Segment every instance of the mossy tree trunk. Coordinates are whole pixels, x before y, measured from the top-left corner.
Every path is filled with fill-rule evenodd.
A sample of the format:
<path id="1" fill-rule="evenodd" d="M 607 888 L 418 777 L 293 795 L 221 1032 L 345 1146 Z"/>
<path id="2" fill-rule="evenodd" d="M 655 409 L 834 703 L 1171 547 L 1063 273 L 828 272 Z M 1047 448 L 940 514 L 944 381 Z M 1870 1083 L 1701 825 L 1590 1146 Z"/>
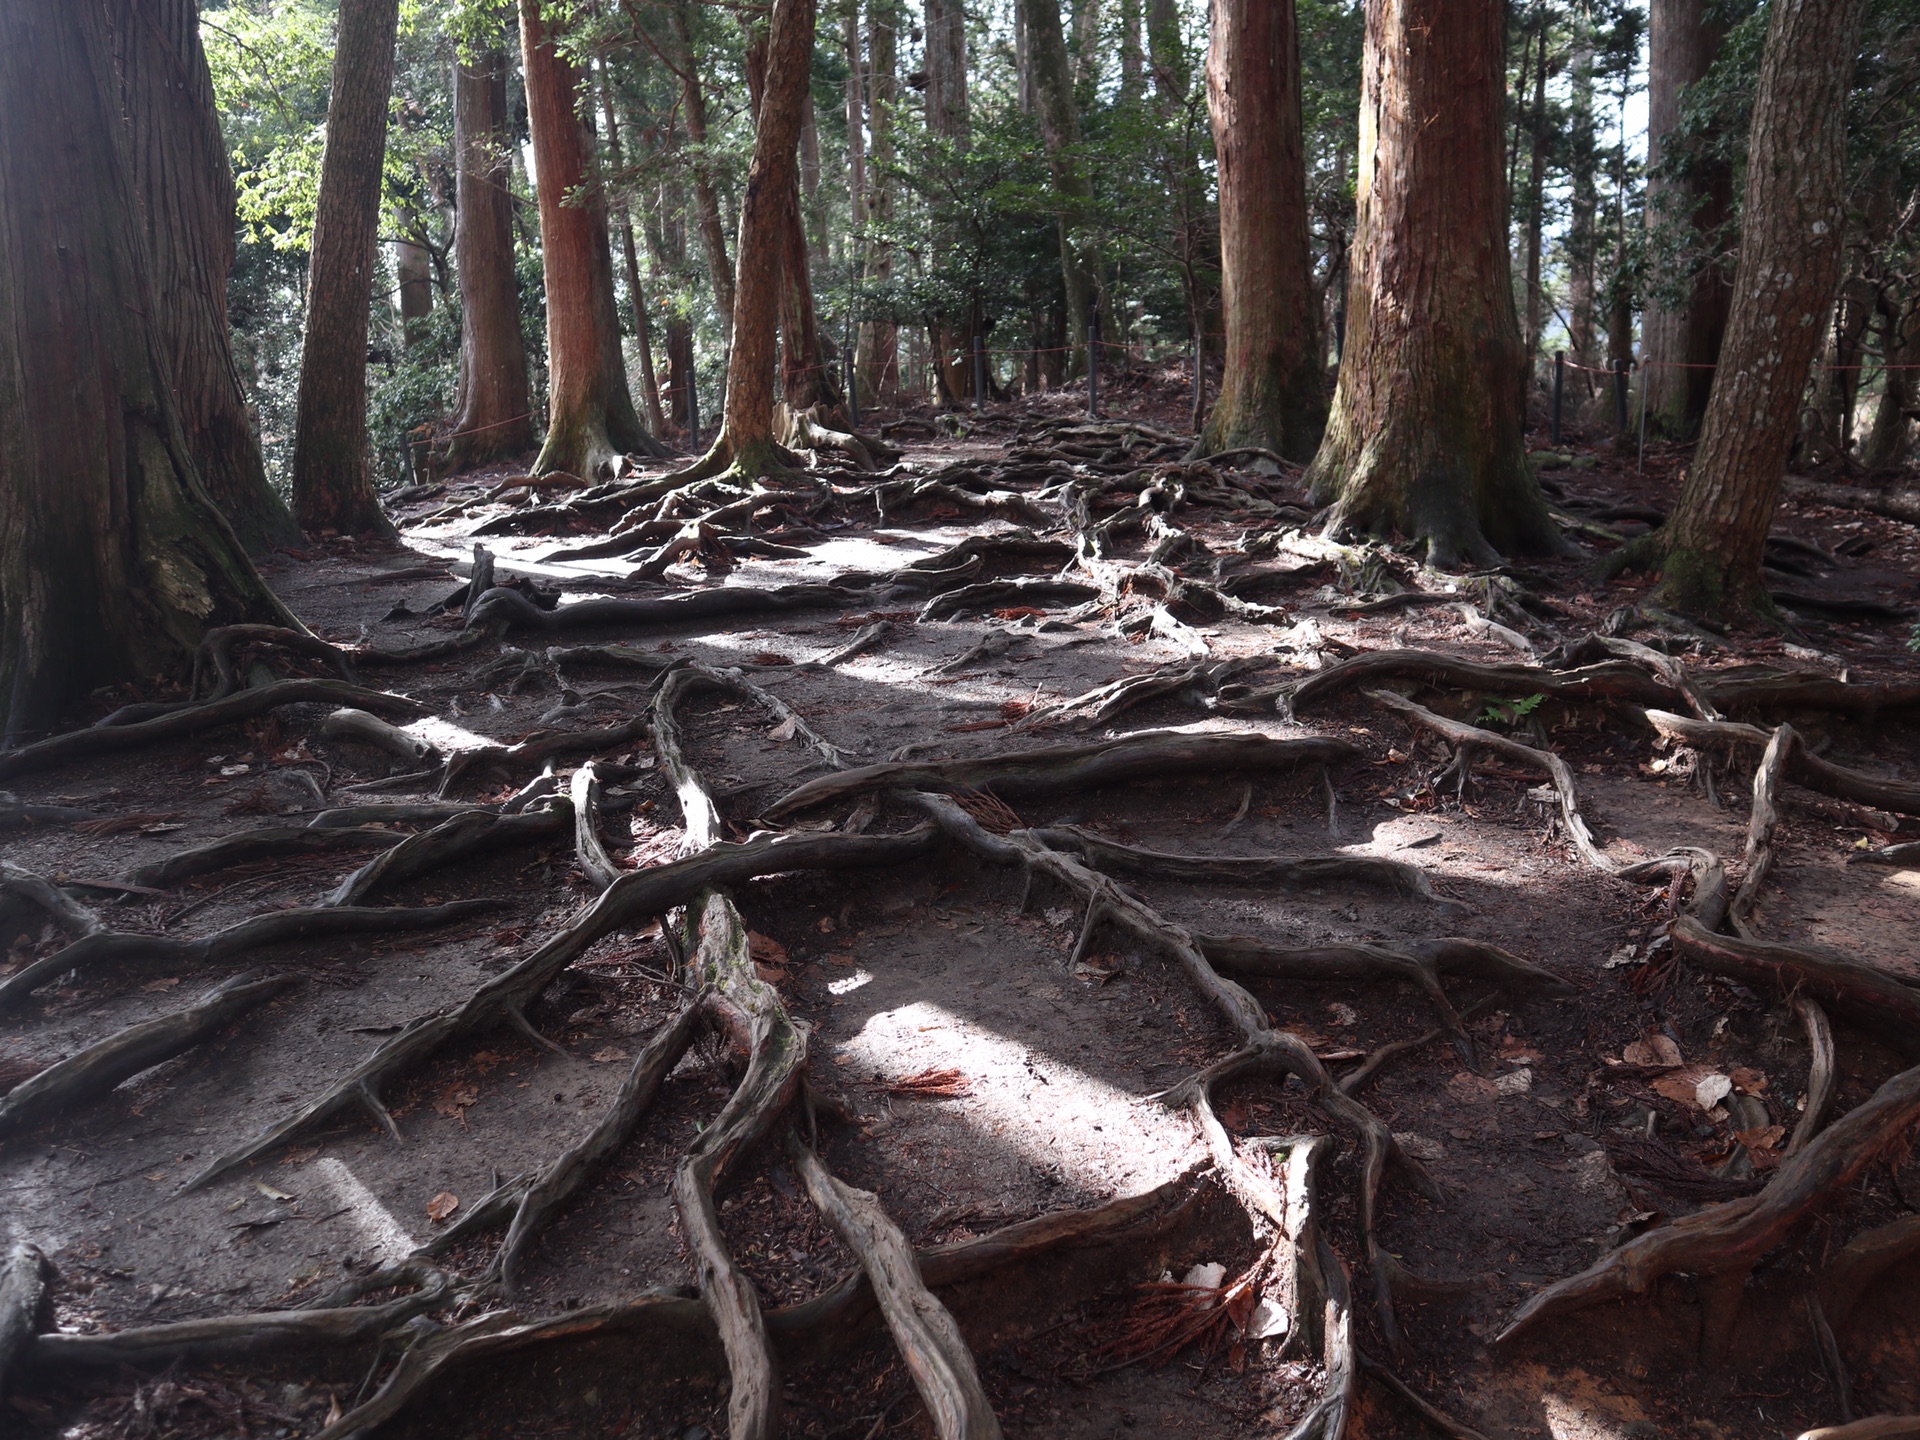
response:
<path id="1" fill-rule="evenodd" d="M 235 194 L 204 51 L 199 41 L 197 6 L 190 0 L 115 0 L 111 10 L 117 41 L 115 62 L 132 149 L 133 171 L 149 243 L 155 290 L 172 301 L 156 315 L 187 441 L 205 488 L 249 550 L 257 553 L 300 540 L 292 513 L 267 480 L 261 449 L 234 366 L 227 309 L 227 287 L 235 246 Z M 157 31 L 165 46 L 139 43 L 135 27 Z"/>
<path id="2" fill-rule="evenodd" d="M 564 472 L 590 479 L 626 453 L 665 455 L 665 448 L 646 432 L 634 408 L 627 379 L 614 295 L 611 244 L 606 205 L 586 117 L 591 100 L 579 72 L 559 50 L 560 28 L 540 0 L 520 0 L 523 61 L 536 180 L 546 294 L 550 423 L 533 474 Z"/>
<path id="3" fill-rule="evenodd" d="M 1198 457 L 1242 446 L 1261 446 L 1304 462 L 1312 457 L 1326 425 L 1327 399 L 1320 357 L 1319 306 L 1310 253 L 1302 128 L 1298 32 L 1294 0 L 1213 0 L 1207 77 L 1209 110 L 1218 159 L 1225 367 L 1219 395 L 1193 450 Z"/>
<path id="4" fill-rule="evenodd" d="M 309 273 L 292 476 L 296 516 L 307 531 L 356 535 L 394 533 L 376 498 L 368 461 L 366 358 L 399 0 L 341 0 Z"/>
<path id="5" fill-rule="evenodd" d="M 1658 602 L 1690 613 L 1728 617 L 1770 609 L 1761 574 L 1764 545 L 1780 493 L 1807 380 L 1840 275 L 1844 224 L 1845 110 L 1867 0 L 1774 0 L 1749 135 L 1742 241 L 1730 320 L 1693 463 L 1668 522 L 1649 539 L 1662 560 Z"/>
<path id="6" fill-rule="evenodd" d="M 201 396 L 178 401 L 173 341 L 204 317 L 181 318 L 179 308 L 209 306 L 208 297 L 159 289 L 148 218 L 141 213 L 139 171 L 116 59 L 153 74 L 170 64 L 204 74 L 197 27 L 167 24 L 164 5 L 144 15 L 100 0 L 9 0 L 0 9 L 0 450 L 0 728 L 11 742 L 57 725 L 96 688 L 180 669 L 209 626 L 249 621 L 297 625 L 262 582 L 233 530 L 202 486 L 182 410 L 205 413 Z M 184 194 L 216 185 L 216 179 L 192 172 L 211 152 L 183 143 L 166 149 L 185 166 L 174 178 Z M 153 124 L 179 124 L 182 113 L 153 111 Z"/>
<path id="7" fill-rule="evenodd" d="M 527 451 L 534 442 L 525 346 L 520 327 L 520 295 L 514 257 L 511 157 L 512 135 L 507 96 L 507 60 L 501 49 L 488 49 L 455 64 L 456 254 L 462 321 L 458 390 L 445 465 L 456 472 Z"/>
<path id="8" fill-rule="evenodd" d="M 1504 147 L 1505 6 L 1498 0 L 1378 0 L 1367 9 L 1359 147 L 1358 222 L 1351 253 L 1346 339 L 1328 429 L 1307 475 L 1317 503 L 1335 503 L 1328 530 L 1402 535 L 1423 543 L 1432 564 L 1487 563 L 1501 552 L 1548 552 L 1562 545 L 1526 463 L 1523 441 L 1523 351 L 1517 326 L 1507 240 Z"/>

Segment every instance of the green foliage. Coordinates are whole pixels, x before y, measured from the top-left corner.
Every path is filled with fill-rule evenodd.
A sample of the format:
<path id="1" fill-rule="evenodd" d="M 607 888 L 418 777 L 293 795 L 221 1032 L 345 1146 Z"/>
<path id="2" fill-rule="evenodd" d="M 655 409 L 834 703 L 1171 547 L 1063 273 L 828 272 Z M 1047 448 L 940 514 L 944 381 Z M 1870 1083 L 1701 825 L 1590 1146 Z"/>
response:
<path id="1" fill-rule="evenodd" d="M 1516 728 L 1529 719 L 1548 697 L 1543 693 L 1536 693 L 1517 700 L 1490 698 L 1478 717 L 1482 725 L 1500 725 L 1510 729 Z"/>

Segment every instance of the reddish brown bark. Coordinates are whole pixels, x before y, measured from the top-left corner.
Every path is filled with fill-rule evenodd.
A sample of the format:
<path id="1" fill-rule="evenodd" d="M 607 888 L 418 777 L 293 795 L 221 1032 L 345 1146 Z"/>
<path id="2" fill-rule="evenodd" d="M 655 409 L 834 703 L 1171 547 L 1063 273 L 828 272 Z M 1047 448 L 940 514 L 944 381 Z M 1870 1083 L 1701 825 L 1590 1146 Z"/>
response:
<path id="1" fill-rule="evenodd" d="M 1845 105 L 1867 0 L 1774 0 L 1748 142 L 1748 174 L 1733 309 L 1699 443 L 1680 498 L 1654 543 L 1664 552 L 1661 602 L 1694 613 L 1716 615 L 1770 608 L 1760 573 L 1765 543 L 1780 493 L 1806 382 L 1841 271 L 1845 150 Z"/>
<path id="2" fill-rule="evenodd" d="M 1359 154 L 1358 223 L 1351 254 L 1346 341 L 1327 432 L 1307 476 L 1319 502 L 1336 502 L 1329 530 L 1402 534 L 1423 541 L 1433 564 L 1489 561 L 1500 551 L 1546 551 L 1561 544 L 1525 462 L 1522 435 L 1523 352 L 1517 327 L 1507 244 L 1503 135 L 1505 54 L 1504 5 L 1498 0 L 1377 0 L 1367 12 Z"/>
<path id="3" fill-rule="evenodd" d="M 1317 295 L 1310 256 L 1301 109 L 1298 36 L 1294 0 L 1213 0 L 1207 73 L 1209 109 L 1218 159 L 1225 365 L 1220 394 L 1194 449 L 1199 456 L 1243 446 L 1262 446 L 1302 462 L 1311 458 L 1325 428 L 1327 399 L 1320 359 Z"/>
<path id="4" fill-rule="evenodd" d="M 891 224 L 894 213 L 892 169 L 895 162 L 894 111 L 897 98 L 897 26 L 898 0 L 869 0 L 868 57 L 871 92 L 870 114 L 872 157 L 867 194 L 866 220 L 882 230 Z M 864 394 L 875 403 L 883 403 L 899 391 L 898 331 L 891 320 L 873 320 L 862 326 L 857 367 Z M 886 287 L 893 277 L 892 243 L 882 234 L 872 239 L 867 273 L 877 289 Z"/>
<path id="5" fill-rule="evenodd" d="M 456 231 L 455 244 L 462 315 L 459 383 L 445 466 L 456 471 L 527 451 L 533 445 L 533 423 L 514 254 L 510 121 L 507 108 L 507 61 L 502 51 L 489 50 L 455 66 Z"/>
<path id="6" fill-rule="evenodd" d="M 706 100 L 694 57 L 688 0 L 677 0 L 665 12 L 675 41 L 672 60 L 680 86 L 688 139 L 696 152 L 693 169 L 697 224 L 706 256 L 723 333 L 730 333 L 736 298 L 734 268 L 728 256 L 718 192 L 710 163 L 705 157 L 709 134 Z"/>
<path id="7" fill-rule="evenodd" d="M 1684 90 L 1706 76 L 1724 38 L 1722 28 L 1709 22 L 1710 0 L 1651 0 L 1649 37 L 1647 222 L 1650 228 L 1683 228 L 1706 236 L 1725 222 L 1732 207 L 1732 175 L 1724 164 L 1702 159 L 1686 180 L 1668 179 L 1660 170 L 1681 120 Z M 1714 379 L 1713 370 L 1727 326 L 1731 293 L 1723 268 L 1715 264 L 1703 267 L 1692 281 L 1690 299 L 1675 309 L 1652 294 L 1645 305 L 1642 322 L 1643 352 L 1650 365 L 1646 375 L 1648 427 L 1652 432 L 1689 440 L 1698 432 Z"/>
<path id="8" fill-rule="evenodd" d="M 544 17 L 541 0 L 521 0 L 522 50 L 541 229 L 546 296 L 550 409 L 548 432 L 532 471 L 536 474 L 563 472 L 591 478 L 619 455 L 667 453 L 641 426 L 628 385 L 614 298 L 611 247 L 605 199 L 584 114 L 588 98 L 578 70 L 558 51 L 556 27 Z"/>
<path id="9" fill-rule="evenodd" d="M 617 223 L 621 239 L 625 275 L 635 322 L 635 337 L 642 374 L 642 389 L 651 428 L 656 436 L 663 434 L 666 428 L 653 355 L 650 319 L 640 274 L 631 208 L 624 198 L 616 204 Z M 600 88 L 602 112 L 607 129 L 608 156 L 616 174 L 622 169 L 623 160 L 612 86 L 603 61 Z"/>
<path id="10" fill-rule="evenodd" d="M 142 6 L 11 0 L 0 8 L 0 335 L 0 593 L 0 732 L 8 742 L 54 726 L 95 688 L 177 669 L 191 656 L 205 628 L 240 621 L 296 624 L 267 589 L 200 481 L 182 417 L 198 398 L 180 404 L 170 342 L 199 322 L 180 309 L 208 309 L 210 296 L 160 291 L 140 199 L 131 125 L 114 56 L 156 76 L 168 65 L 205 73 L 193 7 L 187 0 L 153 0 Z M 159 152 L 182 160 L 174 178 L 187 194 L 218 183 L 197 169 L 211 154 L 177 136 Z M 179 124 L 176 110 L 154 123 Z"/>
<path id="11" fill-rule="evenodd" d="M 296 515 L 305 530 L 351 534 L 394 534 L 373 490 L 366 422 L 366 354 L 399 0 L 341 0 L 327 126 L 310 261 L 292 479 Z"/>

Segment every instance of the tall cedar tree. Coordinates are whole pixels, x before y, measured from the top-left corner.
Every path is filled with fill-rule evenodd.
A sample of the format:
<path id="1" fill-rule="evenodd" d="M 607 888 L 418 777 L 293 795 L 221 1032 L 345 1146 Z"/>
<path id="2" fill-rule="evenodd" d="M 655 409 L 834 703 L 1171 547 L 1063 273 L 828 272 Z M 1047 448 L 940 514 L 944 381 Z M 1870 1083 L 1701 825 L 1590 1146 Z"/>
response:
<path id="1" fill-rule="evenodd" d="M 1774 0 L 1748 139 L 1742 234 L 1730 320 L 1693 463 L 1669 521 L 1648 540 L 1661 558 L 1663 579 L 1655 598 L 1690 613 L 1727 616 L 1770 607 L 1760 572 L 1766 538 L 1778 500 L 1806 381 L 1841 274 L 1847 101 L 1867 0 Z"/>
<path id="2" fill-rule="evenodd" d="M 730 334 L 735 302 L 734 271 L 728 256 L 720 200 L 709 149 L 709 134 L 706 101 L 694 49 L 690 0 L 677 0 L 667 8 L 666 17 L 674 36 L 670 62 L 680 86 L 687 133 L 693 153 L 692 169 L 698 225 L 723 331 Z M 631 14 L 634 0 L 626 0 Z"/>
<path id="3" fill-rule="evenodd" d="M 778 475 L 787 468 L 772 433 L 777 334 L 781 304 L 781 257 L 786 234 L 785 204 L 797 183 L 797 146 L 810 77 L 815 21 L 815 0 L 774 0 L 766 45 L 765 83 L 756 125 L 752 157 L 741 204 L 736 249 L 738 264 L 734 294 L 733 329 L 723 425 L 706 455 L 676 475 L 687 480 L 730 470 L 743 478 Z"/>
<path id="4" fill-rule="evenodd" d="M 217 188 L 212 177 L 192 171 L 212 153 L 195 138 L 212 117 L 179 107 L 129 108 L 118 71 L 205 73 L 193 3 L 184 0 L 10 0 L 0 7 L 0 334 L 0 572 L 0 727 L 9 743 L 52 727 L 94 689 L 180 668 L 211 626 L 250 621 L 297 625 L 266 587 L 200 480 L 185 418 L 214 408 L 203 395 L 175 395 L 188 372 L 176 368 L 170 342 L 217 304 L 194 287 L 216 283 L 215 267 L 154 252 L 187 239 L 194 227 L 155 223 L 141 214 L 134 135 L 179 157 L 182 195 Z M 172 276 L 182 289 L 163 293 L 160 275 Z"/>
<path id="5" fill-rule="evenodd" d="M 1092 191 L 1076 153 L 1081 139 L 1078 110 L 1058 0 L 1016 0 L 1023 15 L 1040 129 L 1049 159 L 1056 199 L 1062 211 L 1058 231 L 1071 347 L 1070 373 L 1081 373 L 1088 358 L 1085 350 L 1088 322 L 1094 313 L 1098 259 L 1083 230 L 1084 220 L 1078 213 L 1091 203 Z"/>
<path id="6" fill-rule="evenodd" d="M 523 64 L 535 169 L 546 294 L 550 407 L 548 433 L 531 471 L 536 475 L 563 472 L 590 479 L 620 455 L 669 453 L 641 426 L 628 385 L 614 296 L 611 245 L 605 199 L 584 114 L 590 99 L 578 70 L 559 52 L 559 28 L 544 18 L 542 0 L 520 0 Z"/>
<path id="7" fill-rule="evenodd" d="M 520 300 L 514 253 L 511 148 L 513 141 L 507 105 L 507 60 L 501 49 L 487 48 L 455 63 L 456 255 L 462 324 L 457 393 L 446 463 L 451 470 L 470 468 L 531 449 L 533 433 L 527 363 L 520 323 Z"/>
<path id="8" fill-rule="evenodd" d="M 1297 22 L 1294 0 L 1213 0 L 1207 76 L 1209 110 L 1218 159 L 1225 365 L 1220 394 L 1193 451 L 1198 457 L 1242 446 L 1260 446 L 1304 462 L 1312 457 L 1326 425 L 1327 399 L 1320 357 L 1319 298 L 1312 274 L 1305 179 Z"/>
<path id="9" fill-rule="evenodd" d="M 117 22 L 116 66 L 131 127 L 133 173 L 147 230 L 155 290 L 173 301 L 156 314 L 191 455 L 207 490 L 251 552 L 297 542 L 300 533 L 290 510 L 268 482 L 262 454 L 232 357 L 226 290 L 235 249 L 235 193 L 194 5 L 175 3 L 144 8 L 142 23 L 165 35 L 163 48 L 127 43 L 128 26 Z"/>
<path id="10" fill-rule="evenodd" d="M 1360 122 L 1357 229 L 1351 252 L 1346 340 L 1326 436 L 1307 474 L 1317 503 L 1335 502 L 1328 531 L 1398 532 L 1424 542 L 1432 564 L 1487 563 L 1500 552 L 1551 551 L 1562 545 L 1527 466 L 1523 445 L 1523 353 L 1516 320 L 1507 241 L 1504 147 L 1505 5 L 1499 0 L 1376 0 L 1367 10 Z"/>
<path id="11" fill-rule="evenodd" d="M 376 498 L 368 461 L 366 358 L 391 87 L 394 68 L 398 0 L 341 0 L 309 271 L 292 477 L 295 512 L 304 529 L 357 535 L 394 533 Z"/>
<path id="12" fill-rule="evenodd" d="M 893 279 L 892 241 L 887 233 L 894 219 L 892 170 L 895 162 L 894 113 L 897 100 L 897 17 L 899 0 L 869 0 L 868 52 L 872 162 L 868 175 L 866 220 L 879 231 L 869 242 L 868 276 L 883 292 Z M 882 403 L 899 391 L 898 333 L 892 320 L 878 318 L 862 326 L 857 366 L 863 391 L 875 403 Z"/>
<path id="13" fill-rule="evenodd" d="M 1704 239 L 1725 222 L 1732 209 L 1732 175 L 1727 165 L 1705 156 L 1696 160 L 1685 177 L 1669 176 L 1661 166 L 1670 156 L 1680 122 L 1685 89 L 1707 75 L 1724 37 L 1721 28 L 1710 20 L 1711 0 L 1651 0 L 1649 22 L 1647 223 L 1650 229 L 1684 227 Z M 1648 296 L 1642 322 L 1648 426 L 1656 433 L 1683 440 L 1694 438 L 1704 415 L 1727 322 L 1731 292 L 1721 265 L 1701 265 L 1685 302 L 1673 308 L 1656 295 Z"/>

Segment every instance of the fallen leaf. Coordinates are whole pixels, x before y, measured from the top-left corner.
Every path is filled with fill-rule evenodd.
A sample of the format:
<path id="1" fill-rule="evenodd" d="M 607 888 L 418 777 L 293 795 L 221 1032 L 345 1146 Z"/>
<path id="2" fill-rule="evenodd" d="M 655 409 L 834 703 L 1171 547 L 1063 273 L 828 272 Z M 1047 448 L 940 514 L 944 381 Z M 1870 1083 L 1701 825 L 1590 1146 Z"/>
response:
<path id="1" fill-rule="evenodd" d="M 835 965 L 844 966 L 853 965 L 855 956 L 851 953 L 842 953 L 837 952 L 826 955 L 828 962 Z"/>
<path id="2" fill-rule="evenodd" d="M 141 987 L 143 993 L 157 993 L 173 988 L 180 983 L 178 977 L 166 977 L 149 982 Z"/>
<path id="3" fill-rule="evenodd" d="M 758 932 L 750 932 L 748 938 L 750 955 L 756 964 L 779 968 L 785 968 L 789 964 L 788 950 L 781 943 Z"/>
<path id="4" fill-rule="evenodd" d="M 1622 1058 L 1629 1064 L 1649 1066 L 1680 1066 L 1684 1061 L 1679 1048 L 1671 1038 L 1658 1031 L 1651 1031 L 1642 1040 L 1629 1044 L 1623 1049 Z"/>
<path id="5" fill-rule="evenodd" d="M 1705 1110 L 1709 1109 L 1731 1091 L 1731 1081 L 1708 1066 L 1695 1064 L 1683 1066 L 1652 1080 L 1652 1088 L 1664 1097 Z M 1714 1094 L 1707 1085 L 1710 1080 L 1719 1082 L 1718 1094 Z M 1703 1094 L 1713 1094 L 1713 1099 L 1702 1100 Z"/>
<path id="6" fill-rule="evenodd" d="M 592 1054 L 591 1059 L 597 1063 L 612 1063 L 629 1058 L 627 1053 L 617 1047 L 610 1046 Z"/>
<path id="7" fill-rule="evenodd" d="M 456 1212 L 460 1204 L 458 1197 L 451 1193 L 442 1191 L 427 1202 L 426 1212 L 430 1220 L 436 1224 L 444 1222 Z"/>
<path id="8" fill-rule="evenodd" d="M 262 1182 L 255 1181 L 254 1185 L 256 1190 L 265 1197 L 280 1202 L 293 1202 L 297 1197 Z"/>
<path id="9" fill-rule="evenodd" d="M 478 1087 L 470 1083 L 455 1083 L 444 1088 L 433 1106 L 438 1113 L 457 1118 L 463 1117 L 466 1109 L 476 1104 L 481 1095 Z"/>
<path id="10" fill-rule="evenodd" d="M 1703 1110 L 1711 1110 L 1730 1094 L 1733 1087 L 1731 1079 L 1724 1074 L 1714 1073 L 1702 1078 L 1697 1084 L 1695 1094 L 1695 1103 Z"/>
<path id="11" fill-rule="evenodd" d="M 1525 1093 L 1530 1090 L 1532 1077 L 1531 1068 L 1522 1067 L 1509 1073 L 1498 1077 L 1493 1081 L 1495 1091 L 1505 1098 Z"/>
<path id="12" fill-rule="evenodd" d="M 797 717 L 790 716 L 768 732 L 768 738 L 775 741 L 787 741 L 794 738 L 797 730 Z"/>
<path id="13" fill-rule="evenodd" d="M 1768 1080 L 1764 1073 L 1752 1067 L 1741 1066 L 1729 1071 L 1729 1077 L 1736 1091 L 1744 1095 L 1764 1095 L 1768 1088 Z"/>
<path id="14" fill-rule="evenodd" d="M 775 985 L 783 983 L 788 980 L 789 975 L 786 970 L 773 966 L 756 963 L 755 968 L 759 979 L 768 984 Z"/>

